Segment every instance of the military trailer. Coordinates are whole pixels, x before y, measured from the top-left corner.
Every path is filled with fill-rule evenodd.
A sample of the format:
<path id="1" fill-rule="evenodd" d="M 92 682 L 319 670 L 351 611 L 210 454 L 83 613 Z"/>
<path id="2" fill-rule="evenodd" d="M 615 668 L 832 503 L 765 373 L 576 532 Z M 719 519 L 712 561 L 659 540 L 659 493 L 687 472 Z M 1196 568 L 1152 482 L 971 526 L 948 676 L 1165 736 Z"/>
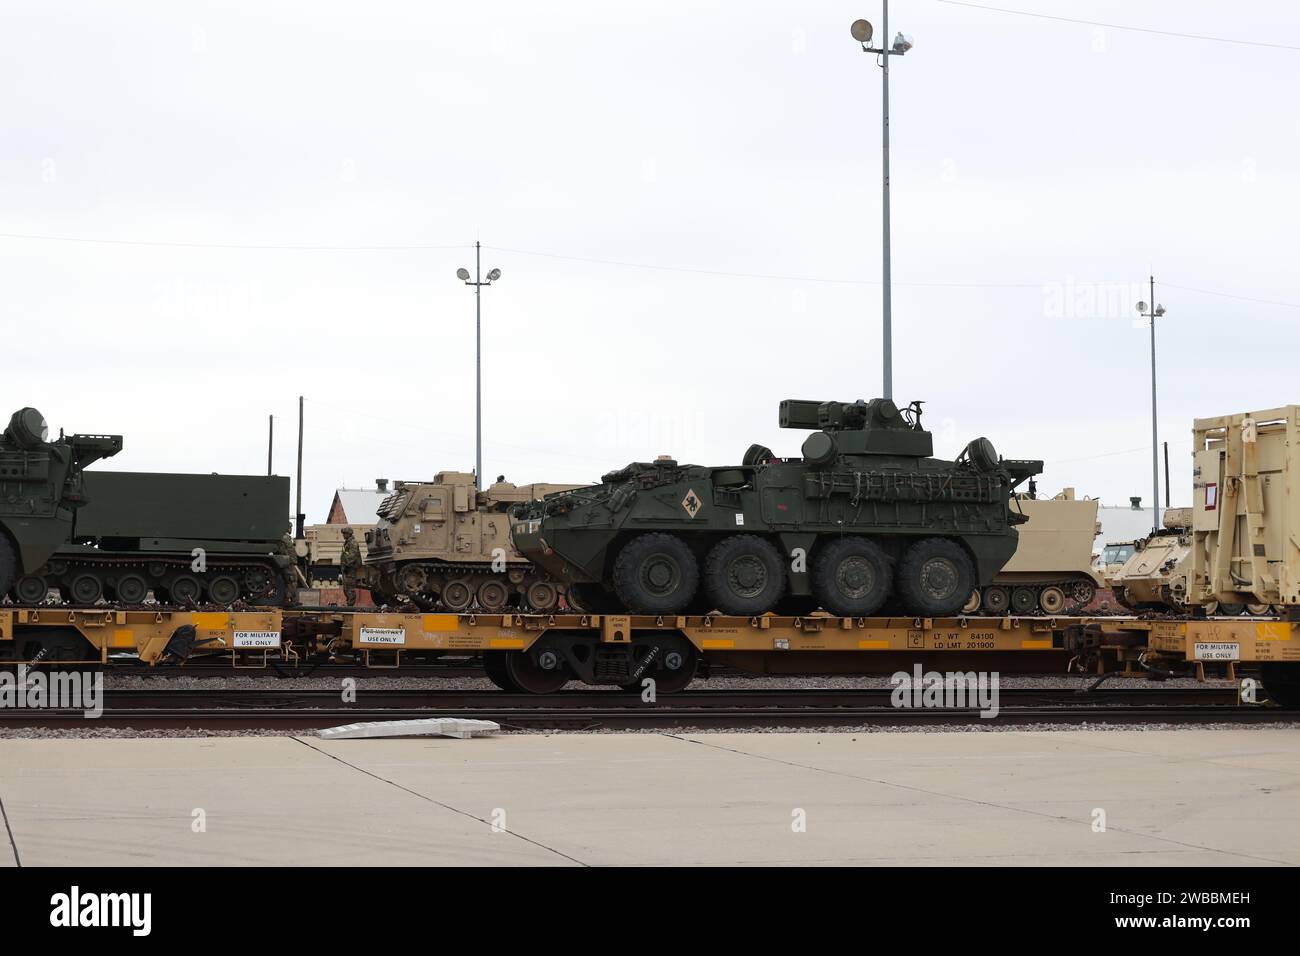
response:
<path id="1" fill-rule="evenodd" d="M 806 613 L 817 607 L 848 618 L 890 612 L 929 617 L 959 613 L 974 588 L 989 584 L 1016 551 L 1016 526 L 1026 520 L 1010 500 L 1016 486 L 1041 470 L 1042 461 L 1002 461 L 986 438 L 973 439 L 955 462 L 933 458 L 932 434 L 921 427 L 920 402 L 901 410 L 887 398 L 852 403 L 787 400 L 780 404 L 779 427 L 813 431 L 803 444 L 801 458 L 779 458 L 763 445 L 751 446 L 739 466 L 705 467 L 662 458 L 607 473 L 599 485 L 549 495 L 541 502 L 521 507 L 513 533 L 519 552 L 554 576 L 577 585 L 577 598 L 592 610 L 620 607 L 632 612 L 668 615 L 716 610 L 725 614 Z"/>
<path id="2" fill-rule="evenodd" d="M 448 471 L 438 473 L 432 482 L 397 481 L 391 494 L 379 504 L 376 527 L 366 533 L 362 584 L 367 585 L 377 600 L 393 605 L 406 599 L 427 610 L 465 611 L 476 608 L 493 612 L 515 605 L 537 611 L 550 611 L 561 607 L 566 588 L 545 571 L 533 566 L 517 552 L 511 540 L 509 508 L 575 486 L 537 483 L 519 486 L 500 479 L 484 491 L 477 491 L 474 474 Z"/>
<path id="3" fill-rule="evenodd" d="M 1300 450 L 1300 406 L 1294 406 L 1195 420 L 1193 432 L 1193 507 L 1189 601 L 1194 604 L 1218 603 L 1221 612 L 1225 605 L 1275 606 L 1288 612 L 1300 604 Z"/>
<path id="4" fill-rule="evenodd" d="M 1017 495 L 1011 505 L 1028 519 L 1017 528 L 1018 542 L 1015 553 L 990 584 L 976 590 L 963 609 L 966 614 L 1060 614 L 1072 608 L 1082 608 L 1090 602 L 1104 582 L 1091 568 L 1092 546 L 1098 531 L 1097 519 L 1098 503 L 1095 499 L 1076 499 L 1072 487 L 1049 499 Z"/>

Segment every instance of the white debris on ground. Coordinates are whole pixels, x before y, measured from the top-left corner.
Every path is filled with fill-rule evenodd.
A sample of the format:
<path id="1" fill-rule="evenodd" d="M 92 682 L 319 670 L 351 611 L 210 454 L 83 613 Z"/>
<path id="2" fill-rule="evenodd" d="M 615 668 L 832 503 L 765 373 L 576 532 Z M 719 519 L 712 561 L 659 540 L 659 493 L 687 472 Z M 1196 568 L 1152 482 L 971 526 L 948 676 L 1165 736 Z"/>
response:
<path id="1" fill-rule="evenodd" d="M 421 736 L 439 736 L 463 739 L 495 733 L 501 729 L 499 724 L 493 721 L 467 718 L 447 717 L 430 717 L 424 718 L 361 722 L 327 728 L 317 731 L 317 736 L 324 739 L 346 739 Z"/>

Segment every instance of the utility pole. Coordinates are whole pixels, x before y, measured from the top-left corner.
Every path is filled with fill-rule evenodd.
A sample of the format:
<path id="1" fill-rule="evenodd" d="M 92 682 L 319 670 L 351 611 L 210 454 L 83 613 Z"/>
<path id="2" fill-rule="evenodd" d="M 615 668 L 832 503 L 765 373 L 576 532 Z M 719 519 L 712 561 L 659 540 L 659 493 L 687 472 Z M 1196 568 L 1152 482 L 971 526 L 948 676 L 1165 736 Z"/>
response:
<path id="1" fill-rule="evenodd" d="M 274 432 L 274 415 L 268 415 L 268 444 L 267 475 L 272 476 L 272 467 Z"/>
<path id="2" fill-rule="evenodd" d="M 302 510 L 303 449 L 303 425 L 304 421 L 303 404 L 303 397 L 299 396 L 297 464 L 296 495 L 296 507 L 295 511 L 296 523 L 295 539 L 300 539 L 304 538 L 304 526 L 305 516 Z"/>
<path id="3" fill-rule="evenodd" d="M 1154 277 L 1150 276 L 1151 305 L 1139 300 L 1136 306 L 1138 313 L 1150 321 L 1151 366 L 1152 448 L 1153 495 L 1153 531 L 1158 531 L 1160 526 L 1159 468 L 1159 448 L 1157 422 L 1156 340 L 1155 335 L 1156 319 L 1166 314 L 1163 306 L 1156 304 L 1154 292 Z"/>
<path id="4" fill-rule="evenodd" d="M 877 48 L 868 46 L 874 32 L 872 25 L 866 20 L 855 21 L 851 27 L 851 35 L 862 44 L 863 51 L 878 56 L 882 72 L 882 265 L 883 397 L 891 400 L 893 393 L 892 370 L 892 312 L 890 200 L 889 129 L 889 57 L 904 54 L 913 46 L 911 39 L 899 33 L 890 46 L 884 46 L 888 39 L 888 0 L 883 0 L 882 19 L 882 45 Z"/>
<path id="5" fill-rule="evenodd" d="M 476 299 L 476 439 L 475 484 L 476 490 L 480 490 L 483 486 L 481 457 L 482 443 L 481 389 L 481 291 L 484 286 L 488 286 L 501 277 L 501 270 L 493 268 L 488 274 L 486 281 L 481 278 L 481 244 L 476 240 L 476 267 L 474 281 L 470 281 L 470 273 L 464 268 L 458 269 L 457 275 L 466 285 L 474 287 Z"/>

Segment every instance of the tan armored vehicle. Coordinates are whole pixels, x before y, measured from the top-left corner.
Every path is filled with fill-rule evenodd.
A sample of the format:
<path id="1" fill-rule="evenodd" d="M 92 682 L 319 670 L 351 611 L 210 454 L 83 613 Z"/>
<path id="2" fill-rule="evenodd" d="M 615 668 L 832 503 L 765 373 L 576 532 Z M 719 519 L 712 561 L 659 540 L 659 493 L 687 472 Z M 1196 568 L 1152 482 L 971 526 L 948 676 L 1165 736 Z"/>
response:
<path id="1" fill-rule="evenodd" d="M 1190 568 L 1190 546 L 1191 508 L 1171 508 L 1164 512 L 1162 529 L 1135 543 L 1133 553 L 1109 579 L 1116 601 L 1130 610 L 1149 610 L 1153 609 L 1186 610 L 1188 575 Z"/>
<path id="2" fill-rule="evenodd" d="M 1217 602 L 1220 614 L 1231 605 L 1244 604 L 1253 613 L 1267 613 L 1270 604 L 1281 611 L 1300 604 L 1300 447 L 1300 406 L 1292 406 L 1194 421 L 1193 467 L 1192 559 L 1188 587 L 1189 601 L 1197 606 Z"/>
<path id="3" fill-rule="evenodd" d="M 377 525 L 365 535 L 364 582 L 380 604 L 408 600 L 426 609 L 459 612 L 473 609 L 496 611 L 516 606 L 537 611 L 547 611 L 559 608 L 564 587 L 526 561 L 513 547 L 510 532 L 510 506 L 580 486 L 538 483 L 519 486 L 501 479 L 485 490 L 476 492 L 473 474 L 457 472 L 439 472 L 431 483 L 396 481 L 394 492 L 379 505 Z"/>
<path id="4" fill-rule="evenodd" d="M 1012 506 L 1021 510 L 1030 520 L 1018 526 L 1019 540 L 1015 553 L 992 583 L 973 595 L 963 611 L 968 614 L 1059 614 L 1072 607 L 1081 607 L 1089 603 L 1103 582 L 1091 567 L 1093 541 L 1098 532 L 1097 518 L 1098 502 L 1092 499 L 1076 499 L 1073 488 L 1067 488 L 1050 500 L 1019 496 Z"/>

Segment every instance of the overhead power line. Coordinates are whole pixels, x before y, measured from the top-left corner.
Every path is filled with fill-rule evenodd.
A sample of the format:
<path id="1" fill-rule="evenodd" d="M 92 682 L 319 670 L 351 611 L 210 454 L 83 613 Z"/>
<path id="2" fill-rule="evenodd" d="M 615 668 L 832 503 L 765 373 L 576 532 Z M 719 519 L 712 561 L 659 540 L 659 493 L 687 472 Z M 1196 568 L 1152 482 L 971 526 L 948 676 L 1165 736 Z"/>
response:
<path id="1" fill-rule="evenodd" d="M 25 240 L 128 246 L 162 247 L 239 250 L 315 251 L 375 251 L 442 250 L 472 248 L 470 244 L 439 245 L 425 244 L 343 245 L 246 244 L 109 239 L 31 234 L 0 233 L 0 239 Z"/>
<path id="2" fill-rule="evenodd" d="M 1144 33 L 1179 38 L 1294 51 L 1300 51 L 1300 46 L 1267 42 L 1188 33 L 1118 24 L 985 5 L 958 0 L 937 0 L 937 2 L 981 10 L 1075 24 L 1101 27 L 1123 31 Z"/>

